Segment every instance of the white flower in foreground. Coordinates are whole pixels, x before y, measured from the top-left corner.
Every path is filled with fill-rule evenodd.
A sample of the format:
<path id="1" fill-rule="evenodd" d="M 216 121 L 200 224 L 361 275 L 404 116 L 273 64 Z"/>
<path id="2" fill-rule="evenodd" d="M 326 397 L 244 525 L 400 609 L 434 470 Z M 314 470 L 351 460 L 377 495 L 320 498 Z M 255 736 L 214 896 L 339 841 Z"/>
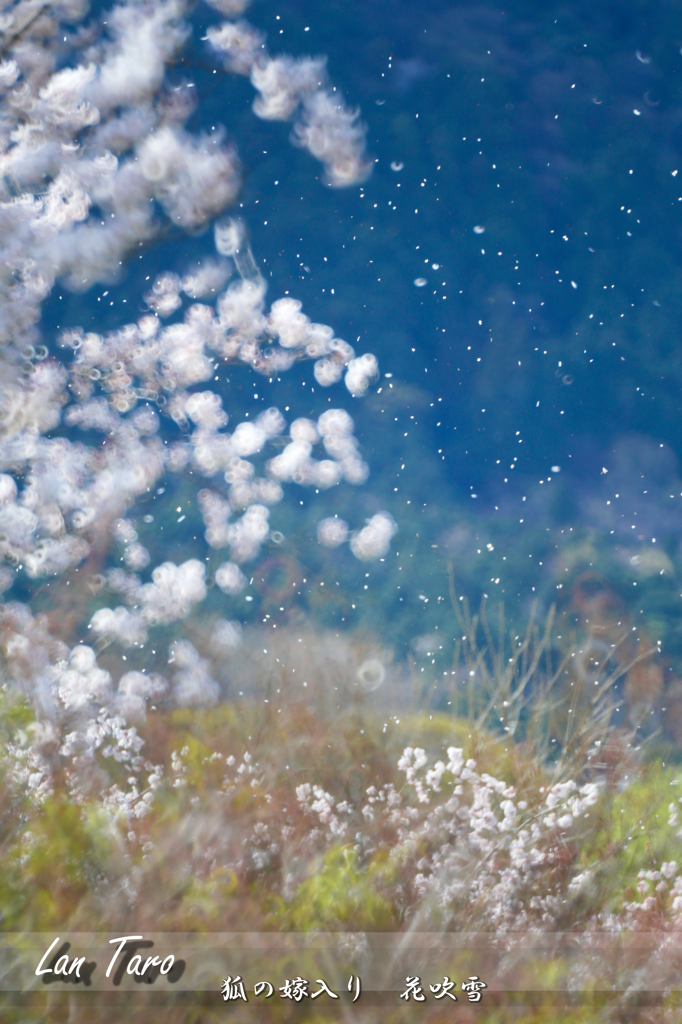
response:
<path id="1" fill-rule="evenodd" d="M 379 372 L 378 362 L 375 356 L 371 353 L 367 353 L 356 359 L 352 359 L 348 364 L 345 379 L 346 386 L 353 396 L 363 395 L 371 381 L 377 377 Z"/>
<path id="2" fill-rule="evenodd" d="M 94 613 L 90 621 L 90 625 L 96 634 L 117 640 L 125 646 L 129 647 L 143 642 L 146 638 L 147 633 L 144 621 L 140 615 L 130 611 L 122 605 L 114 609 L 106 607 L 100 609 Z"/>
<path id="3" fill-rule="evenodd" d="M 215 581 L 219 588 L 225 593 L 229 595 L 235 595 L 241 593 L 247 581 L 245 576 L 234 562 L 225 562 L 220 565 L 215 574 Z"/>
<path id="4" fill-rule="evenodd" d="M 344 543 L 348 536 L 348 524 L 343 520 L 337 517 L 328 517 L 319 522 L 317 528 L 317 534 L 318 542 L 324 546 L 331 548 L 337 547 Z"/>
<path id="5" fill-rule="evenodd" d="M 350 546 L 353 553 L 359 560 L 372 560 L 386 555 L 389 549 L 391 539 L 397 531 L 397 525 L 392 517 L 388 512 L 383 511 L 378 513 L 368 521 L 366 526 L 351 538 Z"/>
<path id="6" fill-rule="evenodd" d="M 205 566 L 196 559 L 191 559 L 178 566 L 171 562 L 166 562 L 154 569 L 152 573 L 152 583 L 145 584 L 140 590 L 139 596 L 143 607 L 143 613 L 146 621 L 160 623 L 176 621 L 186 616 L 192 604 L 202 601 L 206 597 Z"/>

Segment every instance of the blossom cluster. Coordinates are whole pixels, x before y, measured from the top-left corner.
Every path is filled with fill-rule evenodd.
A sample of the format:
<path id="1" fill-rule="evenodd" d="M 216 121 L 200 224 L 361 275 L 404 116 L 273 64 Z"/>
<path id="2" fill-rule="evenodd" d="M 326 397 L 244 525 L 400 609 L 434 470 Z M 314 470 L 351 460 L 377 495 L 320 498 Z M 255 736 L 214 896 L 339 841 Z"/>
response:
<path id="1" fill-rule="evenodd" d="M 239 195 L 240 168 L 236 150 L 219 129 L 194 135 L 185 127 L 195 105 L 192 82 L 170 87 L 165 68 L 176 61 L 191 32 L 184 0 L 149 3 L 128 0 L 86 24 L 80 3 L 65 0 L 34 13 L 29 0 L 20 0 L 4 18 L 0 89 L 0 589 L 9 600 L 16 583 L 62 579 L 81 568 L 101 606 L 87 619 L 85 599 L 76 626 L 88 644 L 47 640 L 44 633 L 57 629 L 11 601 L 1 607 L 11 643 L 5 646 L 4 675 L 33 697 L 46 715 L 61 709 L 113 708 L 129 722 L 143 719 L 147 702 L 162 691 L 141 672 L 124 672 L 117 685 L 96 659 L 107 644 L 142 650 L 152 629 L 184 621 L 208 594 L 207 552 L 199 544 L 193 557 L 155 564 L 134 520 L 135 505 L 143 496 L 164 494 L 166 477 L 203 478 L 195 497 L 209 552 L 225 550 L 228 557 L 211 569 L 216 585 L 230 598 L 245 587 L 244 563 L 255 560 L 271 534 L 271 508 L 282 500 L 287 483 L 318 489 L 364 484 L 370 472 L 354 434 L 353 418 L 343 409 L 328 409 L 317 418 L 287 417 L 275 407 L 233 423 L 219 379 L 221 366 L 240 363 L 271 380 L 304 360 L 312 360 L 315 383 L 324 389 L 344 379 L 350 396 L 362 397 L 379 372 L 373 354 L 359 354 L 329 326 L 312 322 L 297 299 L 286 296 L 266 305 L 266 289 L 241 220 L 218 219 Z M 330 186 L 359 184 L 370 172 L 362 123 L 327 80 L 324 59 L 270 57 L 261 34 L 240 18 L 246 5 L 238 0 L 212 0 L 212 6 L 227 19 L 210 26 L 203 44 L 230 72 L 249 76 L 258 94 L 253 108 L 258 117 L 293 121 L 293 140 L 322 161 Z M 39 333 L 42 304 L 58 286 L 79 290 L 118 279 L 127 256 L 167 228 L 193 230 L 212 224 L 216 251 L 184 273 L 159 272 L 146 291 L 139 317 L 111 331 L 66 327 L 53 339 Z M 209 704 L 220 695 L 209 666 L 178 637 L 170 653 L 175 675 L 158 686 L 178 703 Z M 386 512 L 364 524 L 320 526 L 319 541 L 328 546 L 350 541 L 350 551 L 360 559 L 383 557 L 397 526 Z M 22 643 L 37 631 L 41 636 L 38 655 L 26 666 Z M 124 568 L 110 566 L 117 548 Z"/>
<path id="2" fill-rule="evenodd" d="M 294 121 L 294 140 L 324 164 L 327 183 L 337 188 L 360 183 L 370 174 L 371 164 L 365 154 L 364 127 L 358 122 L 359 112 L 350 109 L 327 82 L 324 58 L 307 58 L 296 60 L 287 56 L 273 58 L 268 54 L 262 35 L 245 21 L 224 23 L 208 30 L 208 38 L 213 47 L 224 55 L 226 66 L 235 73 L 248 76 L 259 95 L 254 103 L 254 112 L 262 119 Z"/>
<path id="3" fill-rule="evenodd" d="M 594 782 L 560 781 L 538 789 L 531 800 L 517 798 L 515 787 L 485 772 L 477 773 L 474 759 L 465 759 L 460 748 L 448 747 L 447 761 L 437 760 L 431 767 L 424 749 L 407 747 L 398 762 L 398 769 L 404 776 L 408 789 L 390 783 L 380 788 L 370 786 L 363 807 L 339 800 L 316 784 L 305 783 L 297 787 L 297 800 L 331 837 L 355 837 L 357 853 L 368 851 L 359 840 L 367 826 L 390 850 L 391 861 L 409 875 L 413 899 L 433 906 L 435 916 L 442 921 L 466 905 L 484 927 L 508 930 L 556 926 L 565 910 L 566 899 L 580 888 L 579 875 L 566 868 L 562 847 L 577 818 L 588 813 L 600 797 L 600 786 Z"/>
<path id="4" fill-rule="evenodd" d="M 459 748 L 450 746 L 445 757 L 433 761 L 421 747 L 406 747 L 398 761 L 396 780 L 369 786 L 358 801 L 313 782 L 299 783 L 286 790 L 271 787 L 273 768 L 249 752 L 204 754 L 199 763 L 188 745 L 172 752 L 165 766 L 143 758 L 139 733 L 111 710 L 103 710 L 93 719 L 72 711 L 57 746 L 55 732 L 39 737 L 20 736 L 3 758 L 10 790 L 37 807 L 53 794 L 55 786 L 55 747 L 74 804 L 86 810 L 93 798 L 93 773 L 101 772 L 97 806 L 135 848 L 159 810 L 157 791 L 180 790 L 191 808 L 200 801 L 211 806 L 210 842 L 197 850 L 194 868 L 229 869 L 238 878 L 269 877 L 285 901 L 291 902 L 308 873 L 308 865 L 338 848 L 359 865 L 382 865 L 378 883 L 392 901 L 438 926 L 512 933 L 534 930 L 562 931 L 579 917 L 595 881 L 595 867 L 585 868 L 579 857 L 580 835 L 599 825 L 598 805 L 604 801 L 604 781 L 529 781 L 521 798 L 514 785 L 483 770 Z M 585 930 L 666 930 L 682 913 L 682 889 L 676 860 L 641 869 L 623 906 L 583 920 Z M 207 666 L 189 642 L 176 643 L 171 653 L 176 687 L 212 686 Z M 133 673 L 118 690 L 133 695 L 153 693 L 160 681 L 140 679 Z M 253 800 L 252 811 L 236 832 L 225 824 L 246 799 Z M 124 769 L 113 782 L 100 771 L 107 761 Z M 80 652 L 81 671 L 92 665 L 90 656 Z M 145 856 L 153 852 L 154 842 L 144 838 Z"/>

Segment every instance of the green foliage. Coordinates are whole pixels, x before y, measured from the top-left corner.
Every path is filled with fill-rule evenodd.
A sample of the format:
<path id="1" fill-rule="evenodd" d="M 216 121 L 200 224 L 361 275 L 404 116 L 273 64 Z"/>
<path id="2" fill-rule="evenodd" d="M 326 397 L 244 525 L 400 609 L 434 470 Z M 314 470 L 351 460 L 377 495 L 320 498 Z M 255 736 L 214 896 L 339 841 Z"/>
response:
<path id="1" fill-rule="evenodd" d="M 35 719 L 35 715 L 27 700 L 20 695 L 15 689 L 4 686 L 0 688 L 0 747 L 22 735 L 26 736 L 26 730 Z"/>
<path id="2" fill-rule="evenodd" d="M 86 828 L 80 808 L 71 803 L 63 793 L 47 799 L 39 812 L 33 814 L 23 830 L 15 832 L 15 840 L 7 851 L 5 862 L 10 872 L 21 877 L 20 899 L 9 904 L 13 912 L 11 918 L 7 912 L 7 905 L 3 904 L 6 915 L 5 926 L 11 930 L 41 931 L 63 926 L 64 922 L 69 920 L 74 909 L 87 894 L 90 880 L 94 880 L 97 862 L 97 851 L 93 843 L 92 829 Z M 111 845 L 99 842 L 99 854 L 113 860 Z"/>
<path id="3" fill-rule="evenodd" d="M 592 899 L 598 890 L 600 903 L 606 908 L 615 911 L 622 909 L 625 892 L 634 884 L 639 870 L 659 870 L 662 863 L 679 859 L 680 840 L 678 835 L 679 825 L 669 825 L 669 804 L 674 803 L 679 807 L 682 796 L 682 781 L 677 770 L 663 768 L 660 763 L 651 762 L 621 791 L 607 791 L 597 806 L 591 809 L 591 823 L 581 822 L 585 827 L 581 850 L 580 865 L 594 872 Z"/>
<path id="4" fill-rule="evenodd" d="M 289 904 L 279 900 L 273 915 L 273 921 L 278 921 L 286 930 L 307 931 L 318 930 L 381 931 L 396 927 L 398 923 L 396 908 L 376 890 L 386 870 L 385 858 L 379 858 L 363 868 L 359 865 L 357 853 L 351 846 L 337 846 L 330 849 L 319 864 L 315 865 L 314 873 L 301 884 L 294 898 Z"/>
<path id="5" fill-rule="evenodd" d="M 207 878 L 197 877 L 192 878 L 182 895 L 182 913 L 187 930 L 195 931 L 207 931 L 216 925 L 217 914 L 236 894 L 238 887 L 238 880 L 235 872 L 223 866 L 216 868 Z"/>

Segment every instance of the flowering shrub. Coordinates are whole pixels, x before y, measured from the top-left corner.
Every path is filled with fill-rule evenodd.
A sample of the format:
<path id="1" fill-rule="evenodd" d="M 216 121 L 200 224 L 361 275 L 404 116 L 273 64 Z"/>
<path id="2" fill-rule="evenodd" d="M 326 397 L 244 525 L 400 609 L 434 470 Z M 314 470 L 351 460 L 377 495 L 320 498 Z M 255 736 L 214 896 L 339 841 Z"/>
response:
<path id="1" fill-rule="evenodd" d="M 676 776 L 655 766 L 633 778 L 630 763 L 608 769 L 565 763 L 575 777 L 556 777 L 557 764 L 542 765 L 521 748 L 445 716 L 392 720 L 387 730 L 361 705 L 328 717 L 294 701 L 270 710 L 249 702 L 203 711 L 184 710 L 153 715 L 138 729 L 103 714 L 60 744 L 34 727 L 24 706 L 5 696 L 4 722 L 15 722 L 4 756 L 3 910 L 7 930 L 114 928 L 133 918 L 137 930 L 333 930 L 356 937 L 365 932 L 460 934 L 488 932 L 499 940 L 582 932 L 585 955 L 557 961 L 569 986 L 594 987 L 612 964 L 596 942 L 600 935 L 641 931 L 657 934 L 650 989 L 672 984 L 665 952 L 677 932 L 681 907 L 676 852 L 682 789 Z M 634 961 L 620 965 L 616 988 L 638 990 L 648 980 Z M 481 974 L 492 969 L 489 950 L 480 952 Z M 542 979 L 542 957 L 527 964 Z M 405 745 L 405 734 L 418 735 L 422 745 Z M 455 742 L 441 750 L 441 737 L 449 732 Z"/>
<path id="2" fill-rule="evenodd" d="M 326 325 L 311 323 L 296 299 L 285 297 L 265 306 L 266 287 L 250 249 L 244 224 L 235 220 L 214 223 L 217 255 L 185 274 L 159 273 L 144 299 L 148 310 L 136 320 L 107 333 L 68 327 L 54 340 L 38 333 L 41 304 L 62 281 L 75 290 L 117 277 L 126 255 L 169 225 L 191 230 L 213 221 L 238 195 L 240 173 L 237 154 L 217 130 L 210 137 L 192 135 L 183 127 L 192 110 L 188 84 L 173 93 L 163 76 L 188 38 L 187 7 L 174 0 L 162 4 L 126 3 L 74 30 L 84 12 L 78 4 L 55 5 L 24 24 L 30 5 L 19 2 L 7 16 L 1 76 L 3 93 L 3 184 L 0 190 L 3 384 L 0 388 L 0 582 L 5 593 L 29 580 L 51 580 L 50 607 L 69 602 L 68 632 L 61 628 L 27 662 L 18 655 L 18 635 L 46 628 L 33 622 L 30 606 L 5 603 L 7 675 L 26 691 L 66 706 L 115 703 L 122 717 L 142 715 L 142 702 L 162 685 L 115 681 L 98 671 L 94 654 L 73 646 L 86 639 L 130 649 L 144 673 L 149 629 L 184 621 L 205 598 L 212 580 L 228 595 L 237 595 L 247 582 L 240 566 L 255 559 L 270 535 L 270 515 L 288 482 L 319 489 L 364 482 L 369 472 L 353 434 L 353 419 L 343 409 L 328 409 L 316 420 L 299 417 L 289 423 L 276 407 L 229 426 L 221 392 L 209 386 L 223 363 L 243 363 L 271 380 L 302 359 L 313 359 L 315 380 L 324 388 L 344 378 L 351 395 L 363 395 L 379 368 L 373 355 L 359 356 Z M 330 185 L 357 184 L 369 174 L 362 125 L 327 82 L 323 60 L 270 58 L 261 35 L 244 22 L 227 21 L 210 26 L 206 45 L 232 72 L 249 75 L 259 95 L 253 109 L 260 118 L 294 120 L 295 139 L 323 161 Z M 205 548 L 178 564 L 170 559 L 156 565 L 130 514 L 140 497 L 166 492 L 158 484 L 173 474 L 205 478 L 192 497 L 204 525 Z M 385 555 L 396 526 L 385 512 L 351 537 L 351 550 L 364 560 Z M 184 679 L 173 689 L 177 703 L 212 702 L 219 696 L 215 684 Z M 89 575 L 88 588 L 64 593 L 65 575 L 77 568 Z M 122 547 L 123 569 L 108 565 L 111 540 Z M 62 666 L 76 659 L 84 665 L 60 684 Z M 284 437 L 287 441 L 268 459 L 268 445 Z M 87 606 L 96 590 L 98 608 L 89 616 Z M 245 5 L 228 5 L 235 18 Z M 346 540 L 336 529 L 334 544 Z"/>

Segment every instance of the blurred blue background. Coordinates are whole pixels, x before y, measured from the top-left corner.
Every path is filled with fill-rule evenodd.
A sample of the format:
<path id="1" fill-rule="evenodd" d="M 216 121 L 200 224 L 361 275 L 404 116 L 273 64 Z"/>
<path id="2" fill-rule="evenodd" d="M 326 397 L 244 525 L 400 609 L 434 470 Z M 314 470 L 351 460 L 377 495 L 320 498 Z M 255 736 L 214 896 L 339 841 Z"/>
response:
<path id="1" fill-rule="evenodd" d="M 541 3 L 365 3 L 261 0 L 246 15 L 267 36 L 270 53 L 327 54 L 330 78 L 349 103 L 361 108 L 374 168 L 365 186 L 336 191 L 324 186 L 320 166 L 289 142 L 290 126 L 254 118 L 250 82 L 221 73 L 198 38 L 218 16 L 201 4 L 193 13 L 194 41 L 170 74 L 177 86 L 193 81 L 198 106 L 187 127 L 208 132 L 222 126 L 238 147 L 245 176 L 239 211 L 249 225 L 254 256 L 269 284 L 269 302 L 287 293 L 300 299 L 308 316 L 379 359 L 382 377 L 364 398 L 354 400 L 342 387 L 331 390 L 331 402 L 350 410 L 371 474 L 367 485 L 317 494 L 292 486 L 271 520 L 284 539 L 265 556 L 266 569 L 236 603 L 236 617 L 256 620 L 267 607 L 279 576 L 295 569 L 307 582 L 298 601 L 277 614 L 371 632 L 403 659 L 438 629 L 447 638 L 442 657 L 450 657 L 453 636 L 448 565 L 459 595 L 504 604 L 511 622 L 526 623 L 535 604 L 541 617 L 553 605 L 572 626 L 624 624 L 664 651 L 664 687 L 656 700 L 661 713 L 674 698 L 682 665 L 680 418 L 682 378 L 680 265 L 682 202 L 682 15 L 678 4 L 662 2 Z M 184 271 L 213 247 L 209 231 L 191 238 L 169 233 L 129 264 L 120 283 L 76 297 L 62 291 L 45 305 L 44 330 L 76 324 L 106 329 L 143 310 L 142 294 L 159 270 Z M 227 367 L 221 387 L 231 417 L 272 405 L 315 417 L 328 406 L 330 394 L 315 386 L 311 364 L 301 364 L 272 385 L 243 367 Z M 381 508 L 390 511 L 400 527 L 389 557 L 381 563 L 358 564 L 347 551 L 325 552 L 314 542 L 317 521 L 336 512 L 357 526 Z M 172 543 L 144 536 L 155 561 L 181 551 L 187 536 L 176 526 Z"/>

